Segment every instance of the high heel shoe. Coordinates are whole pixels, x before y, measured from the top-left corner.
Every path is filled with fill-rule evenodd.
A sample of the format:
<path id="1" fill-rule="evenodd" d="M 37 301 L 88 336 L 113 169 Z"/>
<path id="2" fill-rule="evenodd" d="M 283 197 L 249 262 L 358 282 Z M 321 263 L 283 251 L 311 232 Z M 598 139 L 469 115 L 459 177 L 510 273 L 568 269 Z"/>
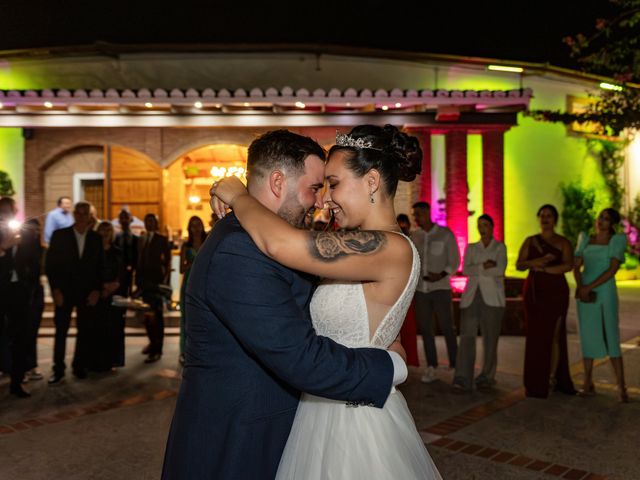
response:
<path id="1" fill-rule="evenodd" d="M 578 396 L 585 397 L 590 397 L 595 396 L 596 392 L 595 391 L 595 387 L 593 383 L 591 383 L 587 386 L 586 386 L 578 391 Z"/>
<path id="2" fill-rule="evenodd" d="M 618 387 L 618 391 L 619 401 L 621 403 L 629 403 L 629 399 L 626 387 Z"/>

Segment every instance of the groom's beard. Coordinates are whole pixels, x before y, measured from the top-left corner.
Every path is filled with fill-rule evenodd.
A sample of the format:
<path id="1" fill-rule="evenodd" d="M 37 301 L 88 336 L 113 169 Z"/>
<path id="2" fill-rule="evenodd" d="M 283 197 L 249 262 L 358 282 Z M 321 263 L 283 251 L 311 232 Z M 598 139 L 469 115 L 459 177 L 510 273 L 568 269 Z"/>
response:
<path id="1" fill-rule="evenodd" d="M 296 192 L 291 192 L 283 204 L 277 212 L 278 215 L 293 226 L 301 229 L 306 228 L 310 228 L 312 215 L 315 207 L 305 210 L 304 206 L 299 203 Z"/>

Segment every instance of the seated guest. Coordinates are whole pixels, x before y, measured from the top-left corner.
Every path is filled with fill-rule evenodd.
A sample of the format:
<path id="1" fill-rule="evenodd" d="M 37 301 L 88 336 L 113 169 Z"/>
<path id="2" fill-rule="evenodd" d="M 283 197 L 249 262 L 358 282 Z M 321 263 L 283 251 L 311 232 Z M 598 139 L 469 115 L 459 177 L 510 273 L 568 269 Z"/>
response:
<path id="1" fill-rule="evenodd" d="M 90 344 L 87 340 L 87 325 L 95 319 L 95 308 L 99 300 L 102 289 L 102 277 L 104 253 L 100 236 L 89 228 L 91 219 L 90 214 L 91 205 L 85 201 L 76 203 L 73 214 L 75 222 L 73 226 L 55 231 L 52 236 L 50 246 L 46 256 L 45 268 L 50 285 L 55 307 L 54 321 L 56 330 L 55 335 L 53 375 L 49 378 L 49 385 L 57 384 L 64 378 L 66 366 L 65 361 L 66 342 L 72 311 L 76 309 L 76 321 L 77 331 L 75 352 L 72 365 L 74 375 L 79 379 L 86 378 Z"/>
<path id="2" fill-rule="evenodd" d="M 153 363 L 162 357 L 164 334 L 164 322 L 163 318 L 164 298 L 159 286 L 168 283 L 170 272 L 171 253 L 168 238 L 158 233 L 158 218 L 150 212 L 144 218 L 146 233 L 140 238 L 139 257 L 136 275 L 136 283 L 144 302 L 150 305 L 153 313 L 151 317 L 145 316 L 146 328 L 150 344 L 142 351 L 149 356 L 144 363 Z"/>
<path id="3" fill-rule="evenodd" d="M 480 390 L 490 389 L 494 385 L 497 363 L 497 348 L 505 307 L 504 275 L 507 261 L 505 244 L 493 238 L 494 220 L 486 213 L 478 218 L 477 225 L 482 239 L 478 242 L 468 244 L 465 253 L 462 273 L 469 278 L 461 298 L 460 307 L 461 318 L 460 327 L 460 338 L 453 384 L 453 392 L 471 392 L 472 390 L 476 352 L 476 341 L 479 326 L 482 335 L 484 356 L 481 373 L 475 380 L 476 387 Z"/>
<path id="4" fill-rule="evenodd" d="M 15 201 L 9 197 L 1 197 L 0 202 L 0 332 L 7 340 L 7 345 L 10 352 L 10 393 L 20 398 L 26 398 L 31 395 L 23 389 L 22 382 L 27 369 L 30 327 L 28 315 L 29 305 L 39 275 L 40 247 L 29 235 L 23 236 L 13 223 L 17 212 Z"/>

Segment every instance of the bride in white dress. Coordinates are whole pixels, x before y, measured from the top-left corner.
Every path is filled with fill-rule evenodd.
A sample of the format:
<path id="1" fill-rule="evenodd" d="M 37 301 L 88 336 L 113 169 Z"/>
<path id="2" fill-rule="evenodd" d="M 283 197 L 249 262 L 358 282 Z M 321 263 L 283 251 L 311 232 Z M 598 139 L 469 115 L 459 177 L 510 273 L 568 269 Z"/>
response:
<path id="1" fill-rule="evenodd" d="M 229 205 L 242 225 L 263 252 L 285 266 L 332 280 L 324 280 L 314 293 L 310 307 L 314 327 L 319 335 L 327 336 L 348 347 L 369 347 L 386 349 L 397 337 L 414 293 L 420 270 L 418 253 L 410 240 L 400 233 L 393 205 L 398 180 L 412 181 L 420 170 L 421 153 L 418 141 L 389 125 L 383 127 L 365 125 L 354 128 L 348 135 L 338 135 L 335 146 L 330 150 L 325 173 L 327 184 L 326 202 L 339 226 L 350 230 L 337 232 L 313 232 L 296 229 L 253 199 L 238 180 L 229 178 L 217 183 L 212 190 L 219 199 L 216 210 L 219 215 L 224 214 L 224 204 Z M 382 409 L 348 404 L 303 393 L 277 473 L 277 479 L 309 480 L 314 479 L 437 479 L 441 478 L 422 441 L 403 395 L 394 388 Z"/>

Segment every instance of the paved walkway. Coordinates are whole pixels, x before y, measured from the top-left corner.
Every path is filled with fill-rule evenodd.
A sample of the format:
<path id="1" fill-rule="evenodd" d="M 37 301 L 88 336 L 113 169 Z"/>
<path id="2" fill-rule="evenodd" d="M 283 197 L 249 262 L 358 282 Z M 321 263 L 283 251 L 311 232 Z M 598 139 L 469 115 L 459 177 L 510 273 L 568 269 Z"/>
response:
<path id="1" fill-rule="evenodd" d="M 608 363 L 602 361 L 594 368 L 598 396 L 585 398 L 554 394 L 548 400 L 525 399 L 521 386 L 524 338 L 504 336 L 500 341 L 497 390 L 489 394 L 455 395 L 449 389 L 452 373 L 445 365 L 438 372 L 440 380 L 428 385 L 419 382 L 422 369 L 411 368 L 409 380 L 402 388 L 429 451 L 445 479 L 639 479 L 640 404 L 640 288 L 624 287 L 620 290 L 625 364 L 631 404 L 617 404 L 614 379 Z M 146 342 L 143 336 L 128 336 L 127 341 L 127 366 L 114 374 L 95 375 L 84 381 L 69 378 L 60 386 L 48 387 L 41 381 L 28 385 L 34 396 L 26 401 L 8 396 L 7 378 L 0 378 L 0 479 L 159 479 L 164 447 L 180 380 L 177 358 L 177 336 L 167 337 L 165 356 L 157 364 L 145 365 L 140 351 Z M 575 315 L 570 314 L 570 355 L 574 377 L 579 386 L 581 380 L 580 353 L 575 328 Z M 41 368 L 48 374 L 53 338 L 43 337 L 40 341 Z M 446 358 L 444 343 L 438 338 L 439 358 Z"/>

